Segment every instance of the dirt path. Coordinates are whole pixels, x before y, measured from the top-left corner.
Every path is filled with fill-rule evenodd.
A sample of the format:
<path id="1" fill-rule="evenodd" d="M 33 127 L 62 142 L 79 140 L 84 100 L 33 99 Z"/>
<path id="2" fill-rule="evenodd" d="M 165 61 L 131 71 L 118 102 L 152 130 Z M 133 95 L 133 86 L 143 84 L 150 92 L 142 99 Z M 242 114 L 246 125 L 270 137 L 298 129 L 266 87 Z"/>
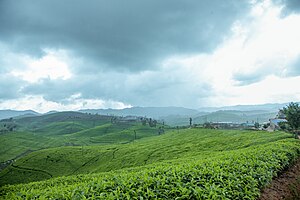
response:
<path id="1" fill-rule="evenodd" d="M 295 164 L 282 174 L 278 177 L 272 181 L 271 185 L 270 185 L 262 191 L 261 196 L 258 200 L 277 200 L 281 199 L 292 200 L 299 200 L 300 198 L 300 157 Z"/>
<path id="2" fill-rule="evenodd" d="M 38 172 L 45 174 L 51 178 L 53 177 L 53 175 L 46 171 L 41 170 L 37 169 L 30 168 L 17 166 L 13 164 L 11 165 L 13 168 L 17 168 L 18 169 L 31 171 Z"/>
<path id="3" fill-rule="evenodd" d="M 10 160 L 8 160 L 4 162 L 0 163 L 0 172 L 5 169 L 5 168 L 9 166 L 13 163 L 18 159 L 22 157 L 27 155 L 32 152 L 36 151 L 38 150 L 32 150 L 30 149 L 18 155 L 14 158 Z"/>

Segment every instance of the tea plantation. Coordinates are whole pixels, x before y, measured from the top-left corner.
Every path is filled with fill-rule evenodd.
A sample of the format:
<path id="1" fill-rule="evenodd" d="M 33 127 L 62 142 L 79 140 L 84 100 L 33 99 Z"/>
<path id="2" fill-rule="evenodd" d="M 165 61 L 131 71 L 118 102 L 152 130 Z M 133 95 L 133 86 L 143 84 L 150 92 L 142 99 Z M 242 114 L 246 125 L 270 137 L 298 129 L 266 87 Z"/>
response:
<path id="1" fill-rule="evenodd" d="M 300 156 L 300 142 L 287 133 L 279 132 L 270 133 L 261 131 L 244 131 L 196 129 L 182 129 L 180 130 L 170 130 L 159 136 L 143 138 L 127 144 L 58 147 L 45 149 L 33 152 L 21 158 L 0 173 L 2 187 L 0 195 L 4 199 L 255 199 L 259 197 L 260 191 L 266 185 L 279 173 L 290 165 Z"/>

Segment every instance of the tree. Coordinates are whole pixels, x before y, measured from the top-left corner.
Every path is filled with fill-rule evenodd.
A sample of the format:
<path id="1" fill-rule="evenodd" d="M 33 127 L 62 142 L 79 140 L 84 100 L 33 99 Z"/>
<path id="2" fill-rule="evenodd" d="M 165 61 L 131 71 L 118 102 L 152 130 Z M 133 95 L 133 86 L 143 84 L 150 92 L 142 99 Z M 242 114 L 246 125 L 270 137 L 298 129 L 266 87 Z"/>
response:
<path id="1" fill-rule="evenodd" d="M 282 111 L 285 114 L 286 118 L 288 124 L 295 133 L 295 135 L 300 126 L 300 107 L 298 103 L 295 103 L 291 102 L 288 106 L 283 108 Z"/>
<path id="2" fill-rule="evenodd" d="M 279 122 L 278 124 L 281 130 L 286 131 L 292 131 L 292 130 L 287 122 Z"/>
<path id="3" fill-rule="evenodd" d="M 149 126 L 152 127 L 156 127 L 157 124 L 157 120 L 153 120 L 151 117 L 149 120 Z"/>
<path id="4" fill-rule="evenodd" d="M 209 122 L 205 122 L 203 125 L 204 128 L 213 129 L 214 128 L 212 124 Z"/>
<path id="5" fill-rule="evenodd" d="M 152 118 L 150 118 L 149 121 L 149 126 L 152 127 Z"/>
<path id="6" fill-rule="evenodd" d="M 146 126 L 147 120 L 145 119 L 140 120 L 142 121 L 142 125 L 145 126 Z"/>
<path id="7" fill-rule="evenodd" d="M 260 125 L 257 121 L 256 123 L 255 121 L 254 126 L 257 130 L 258 129 Z"/>
<path id="8" fill-rule="evenodd" d="M 156 127 L 157 123 L 157 120 L 153 120 L 152 127 Z"/>

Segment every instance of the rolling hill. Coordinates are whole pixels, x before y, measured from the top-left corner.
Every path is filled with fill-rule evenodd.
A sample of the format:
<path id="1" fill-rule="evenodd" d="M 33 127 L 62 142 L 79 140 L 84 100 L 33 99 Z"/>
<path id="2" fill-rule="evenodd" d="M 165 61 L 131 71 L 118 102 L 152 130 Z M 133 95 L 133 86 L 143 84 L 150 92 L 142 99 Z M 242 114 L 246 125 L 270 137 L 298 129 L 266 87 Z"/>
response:
<path id="1" fill-rule="evenodd" d="M 192 109 L 180 107 L 134 107 L 122 109 L 90 109 L 80 110 L 73 115 L 81 115 L 78 113 L 87 114 L 96 114 L 109 117 L 114 116 L 135 116 L 152 118 L 160 120 L 171 126 L 185 126 L 189 124 L 189 118 L 192 117 L 194 124 L 200 124 L 206 122 L 229 122 L 244 123 L 247 121 L 257 121 L 260 123 L 267 122 L 271 118 L 275 117 L 279 109 L 281 109 L 289 103 L 284 103 L 280 104 L 273 104 L 251 105 L 241 105 L 221 107 L 205 107 L 197 109 Z M 0 120 L 2 119 L 11 117 L 18 118 L 30 117 L 31 115 L 35 120 L 34 116 L 42 114 L 37 113 L 33 111 L 20 111 L 4 110 L 0 112 Z M 45 114 L 46 118 L 51 114 L 55 114 L 53 116 L 60 112 L 55 111 L 51 111 Z M 61 113 L 67 113 L 66 111 Z"/>
<path id="2" fill-rule="evenodd" d="M 290 134 L 279 132 L 270 133 L 259 131 L 242 131 L 195 129 L 175 129 L 157 137 L 150 137 L 141 139 L 129 144 L 119 144 L 100 146 L 75 146 L 51 148 L 33 152 L 19 159 L 0 173 L 1 184 L 14 183 L 21 183 L 49 179 L 41 182 L 1 187 L 1 194 L 5 199 L 22 197 L 30 198 L 34 196 L 41 198 L 59 198 L 63 199 L 88 198 L 113 199 L 118 198 L 158 198 L 171 199 L 175 197 L 203 199 L 217 199 L 221 198 L 238 199 L 256 199 L 259 195 L 259 190 L 267 184 L 281 170 L 286 167 L 298 157 L 300 152 L 300 146 L 299 141 L 292 138 Z"/>
<path id="3" fill-rule="evenodd" d="M 13 131 L 0 134 L 0 161 L 2 162 L 13 159 L 25 152 L 54 147 L 65 146 L 102 145 L 107 144 L 128 143 L 140 138 L 154 136 L 158 135 L 159 124 L 155 127 L 151 127 L 148 125 L 144 125 L 139 121 L 131 121 L 117 120 L 112 123 L 111 116 L 94 115 L 77 112 L 58 112 L 58 113 L 15 119 L 8 123 L 16 125 L 16 129 Z M 3 126 L 9 122 L 1 122 L 0 126 Z"/>
<path id="4" fill-rule="evenodd" d="M 44 179 L 44 175 L 48 173 L 48 178 L 66 175 L 97 172 L 102 172 L 131 167 L 140 166 L 160 161 L 197 156 L 206 157 L 211 157 L 218 154 L 223 151 L 230 151 L 263 144 L 280 140 L 291 136 L 288 134 L 279 133 L 273 134 L 265 132 L 233 131 L 217 130 L 195 129 L 183 129 L 178 132 L 176 130 L 157 137 L 151 137 L 147 139 L 137 140 L 133 143 L 121 145 L 116 144 L 101 146 L 73 146 L 49 148 L 33 152 L 16 161 L 12 166 L 8 168 L 0 174 L 1 179 L 10 183 L 17 183 L 27 179 L 21 175 L 24 171 L 27 177 L 32 177 L 28 180 L 40 180 Z M 89 132 L 76 132 L 82 137 L 91 136 Z"/>
<path id="5" fill-rule="evenodd" d="M 196 115 L 200 112 L 199 111 L 195 109 L 191 109 L 180 107 L 131 107 L 133 108 L 117 109 L 98 109 L 80 110 L 80 112 L 96 114 L 96 113 L 104 115 L 108 115 L 129 116 L 139 116 L 158 119 L 163 118 L 170 115 L 175 115 L 192 116 Z"/>
<path id="6" fill-rule="evenodd" d="M 53 112 L 46 115 L 17 118 L 1 121 L 0 126 L 15 125 L 13 130 L 0 133 L 0 197 L 4 199 L 33 198 L 75 199 L 94 198 L 105 199 L 128 198 L 145 198 L 172 199 L 179 197 L 186 199 L 256 199 L 259 195 L 259 191 L 279 173 L 297 159 L 300 153 L 300 145 L 299 140 L 295 140 L 291 134 L 280 132 L 228 130 L 218 130 L 198 128 L 174 128 L 158 123 L 153 127 L 149 120 L 136 117 L 123 117 L 75 112 Z M 216 117 L 215 120 L 224 120 L 231 119 L 244 120 L 254 116 L 265 115 L 265 111 L 258 110 L 252 111 L 244 111 L 228 110 L 197 116 L 193 120 L 201 120 Z"/>
<path id="7" fill-rule="evenodd" d="M 196 123 L 200 123 L 201 124 L 207 122 L 231 122 L 238 123 L 253 122 L 251 121 L 256 122 L 256 121 L 260 123 L 266 122 L 270 121 L 268 120 L 276 116 L 277 112 L 268 112 L 261 110 L 246 111 L 232 110 L 221 110 L 204 115 L 194 118 L 194 122 Z"/>
<path id="8" fill-rule="evenodd" d="M 279 109 L 281 109 L 289 104 L 290 103 L 269 103 L 265 104 L 249 105 L 238 105 L 219 107 L 205 107 L 197 109 L 200 111 L 211 112 L 215 112 L 221 110 L 233 110 L 246 111 L 261 110 L 269 112 L 278 112 Z"/>
<path id="9" fill-rule="evenodd" d="M 14 117 L 12 118 L 17 117 L 24 117 L 40 115 L 40 114 L 34 111 L 30 110 L 21 111 L 11 110 L 0 110 L 0 120 L 9 118 Z"/>

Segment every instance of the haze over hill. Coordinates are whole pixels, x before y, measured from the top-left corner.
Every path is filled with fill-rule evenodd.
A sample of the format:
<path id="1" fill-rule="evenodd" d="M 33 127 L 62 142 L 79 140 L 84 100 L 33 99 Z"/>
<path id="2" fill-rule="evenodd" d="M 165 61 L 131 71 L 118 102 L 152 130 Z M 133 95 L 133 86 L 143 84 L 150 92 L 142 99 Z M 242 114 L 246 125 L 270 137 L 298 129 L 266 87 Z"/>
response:
<path id="1" fill-rule="evenodd" d="M 145 116 L 154 118 L 158 118 L 165 117 L 171 115 L 175 115 L 192 116 L 196 115 L 201 112 L 195 109 L 191 109 L 180 107 L 131 107 L 133 108 L 117 109 L 94 109 L 80 110 L 80 112 L 96 113 L 101 114 L 115 115 L 132 116 Z"/>
<path id="2" fill-rule="evenodd" d="M 32 116 L 39 115 L 41 114 L 32 110 L 19 111 L 13 110 L 0 110 L 0 120 L 3 119 L 5 119 L 13 117 L 23 117 Z"/>
<path id="3" fill-rule="evenodd" d="M 86 113 L 105 115 L 126 116 L 135 116 L 152 118 L 162 120 L 168 124 L 172 126 L 183 125 L 188 125 L 189 121 L 189 118 L 193 118 L 193 123 L 216 122 L 233 122 L 240 123 L 248 121 L 258 121 L 259 123 L 266 122 L 271 118 L 275 117 L 279 109 L 281 109 L 289 103 L 284 103 L 282 104 L 272 104 L 250 105 L 241 105 L 221 107 L 213 107 L 194 109 L 179 107 L 135 107 L 120 109 L 91 109 L 79 110 L 79 112 Z M 23 111 L 4 110 L 0 110 L 0 120 L 3 119 L 13 117 L 17 117 L 17 118 L 30 116 L 41 115 L 41 114 L 31 110 Z M 51 111 L 45 114 L 55 113 L 58 111 Z"/>
<path id="4" fill-rule="evenodd" d="M 289 101 L 288 103 L 269 103 L 265 104 L 249 105 L 236 105 L 232 106 L 214 107 L 207 107 L 199 108 L 198 110 L 202 111 L 211 112 L 222 110 L 229 110 L 246 111 L 253 111 L 258 110 L 272 112 L 276 112 L 280 109 L 281 109 L 287 105 L 288 105 Z"/>
<path id="5" fill-rule="evenodd" d="M 260 123 L 267 122 L 270 118 L 274 118 L 279 110 L 289 103 L 285 103 L 283 104 L 274 104 L 252 105 L 242 105 L 223 107 L 214 107 L 194 109 L 190 109 L 179 107 L 137 107 L 121 109 L 96 109 L 80 110 L 80 112 L 94 113 L 103 114 L 125 116 L 129 115 L 132 116 L 142 116 L 151 117 L 157 119 L 164 120 L 168 124 L 173 126 L 182 125 L 189 125 L 189 118 L 193 118 L 193 123 L 200 123 L 202 124 L 206 122 L 234 122 L 239 123 L 257 121 Z"/>

